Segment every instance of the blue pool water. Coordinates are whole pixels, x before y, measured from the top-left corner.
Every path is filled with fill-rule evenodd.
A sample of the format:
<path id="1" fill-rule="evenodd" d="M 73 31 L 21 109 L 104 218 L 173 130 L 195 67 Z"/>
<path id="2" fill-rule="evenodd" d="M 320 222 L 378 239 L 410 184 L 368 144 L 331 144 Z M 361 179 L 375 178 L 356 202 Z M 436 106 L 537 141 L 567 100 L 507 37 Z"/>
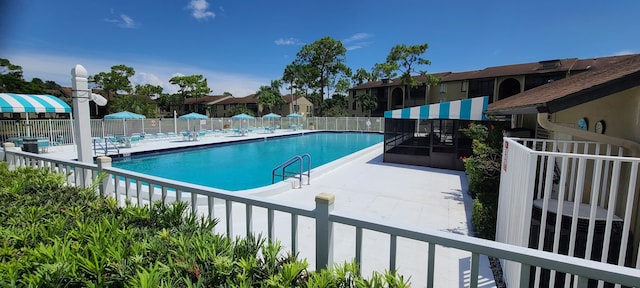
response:
<path id="1" fill-rule="evenodd" d="M 303 135 L 240 143 L 228 145 L 218 145 L 202 149 L 194 149 L 132 158 L 131 160 L 114 162 L 112 166 L 128 170 L 180 181 L 233 191 L 256 188 L 271 184 L 271 175 L 273 168 L 292 157 L 306 153 L 311 155 L 311 169 L 335 160 L 383 141 L 383 135 L 375 133 L 342 133 L 322 132 L 320 133 L 308 133 Z M 286 171 L 294 171 L 293 166 Z M 304 167 L 306 169 L 306 160 Z"/>

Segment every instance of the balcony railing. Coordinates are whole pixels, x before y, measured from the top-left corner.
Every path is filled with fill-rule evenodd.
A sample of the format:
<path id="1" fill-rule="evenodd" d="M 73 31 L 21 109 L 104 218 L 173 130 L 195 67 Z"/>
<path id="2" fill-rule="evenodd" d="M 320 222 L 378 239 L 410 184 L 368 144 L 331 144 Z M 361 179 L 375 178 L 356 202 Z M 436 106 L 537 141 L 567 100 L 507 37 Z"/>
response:
<path id="1" fill-rule="evenodd" d="M 634 258 L 634 244 L 637 240 L 631 232 L 638 224 L 638 216 L 634 213 L 638 208 L 637 200 L 640 186 L 637 180 L 640 158 L 623 157 L 623 148 L 594 142 L 506 138 L 504 142 L 496 239 L 501 242 L 607 263 L 625 267 L 640 267 L 640 258 Z M 571 276 L 542 265 L 533 269 L 531 282 L 534 287 L 559 287 L 574 281 Z M 502 261 L 507 283 L 521 283 L 522 268 L 519 262 Z M 600 281 L 597 286 L 602 287 L 604 283 Z M 592 281 L 590 286 L 597 285 Z"/>
<path id="2" fill-rule="evenodd" d="M 232 193 L 221 190 L 142 174 L 111 167 L 111 160 L 107 157 L 99 157 L 97 165 L 57 159 L 41 155 L 17 151 L 6 145 L 6 160 L 11 168 L 22 166 L 44 167 L 62 173 L 68 173 L 68 185 L 86 186 L 97 180 L 99 172 L 105 175 L 99 185 L 99 194 L 115 197 L 121 205 L 126 201 L 143 205 L 153 201 L 184 201 L 190 203 L 192 211 L 210 217 L 218 218 L 224 226 L 220 232 L 232 237 L 243 234 L 233 230 L 242 230 L 247 234 L 265 230 L 253 226 L 258 222 L 266 222 L 267 238 L 280 240 L 294 253 L 299 252 L 302 256 L 315 260 L 315 269 L 323 268 L 333 264 L 334 249 L 350 249 L 352 243 L 357 264 L 367 265 L 367 255 L 389 255 L 386 269 L 396 270 L 400 255 L 398 242 L 407 240 L 420 242 L 428 248 L 425 255 L 412 251 L 410 258 L 423 257 L 423 263 L 427 263 L 426 271 L 410 275 L 413 283 L 424 283 L 428 287 L 446 287 L 458 284 L 446 283 L 434 283 L 435 273 L 443 273 L 437 269 L 441 259 L 437 252 L 452 249 L 468 251 L 471 256 L 468 287 L 477 287 L 483 285 L 479 272 L 480 255 L 492 256 L 515 263 L 522 267 L 519 271 L 518 282 L 510 282 L 510 287 L 527 287 L 531 267 L 538 266 L 575 275 L 579 284 L 585 284 L 588 278 L 629 286 L 640 284 L 640 270 L 587 260 L 501 243 L 430 229 L 421 229 L 373 221 L 341 211 L 333 211 L 333 195 L 323 193 L 317 196 L 315 208 L 295 207 L 280 201 L 238 193 Z M 378 240 L 385 237 L 389 244 L 388 251 L 368 251 L 363 243 L 372 239 L 364 236 L 372 233 L 378 234 Z M 354 239 L 335 239 L 334 224 L 355 228 Z M 313 234 L 311 250 L 304 250 L 303 245 L 298 245 L 301 231 L 307 236 Z M 289 224 L 276 230 L 275 221 L 288 218 Z M 260 212 L 260 216 L 253 215 Z"/>

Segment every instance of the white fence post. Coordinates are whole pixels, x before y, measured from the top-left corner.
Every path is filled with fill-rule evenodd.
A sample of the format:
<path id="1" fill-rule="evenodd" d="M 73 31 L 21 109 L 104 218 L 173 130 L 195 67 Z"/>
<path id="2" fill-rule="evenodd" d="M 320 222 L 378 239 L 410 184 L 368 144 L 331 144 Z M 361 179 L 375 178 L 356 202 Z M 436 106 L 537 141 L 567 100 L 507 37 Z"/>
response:
<path id="1" fill-rule="evenodd" d="M 111 179 L 111 175 L 106 175 L 102 180 L 101 184 L 99 186 L 100 195 L 103 196 L 108 195 L 113 191 L 114 191 Z M 112 167 L 112 160 L 110 157 L 104 156 L 99 156 L 101 157 L 97 157 L 96 161 L 98 166 L 98 172 L 102 172 L 104 168 L 108 168 Z"/>
<path id="2" fill-rule="evenodd" d="M 318 271 L 324 269 L 333 265 L 333 224 L 329 220 L 329 215 L 333 208 L 333 204 L 335 200 L 335 196 L 333 194 L 325 193 L 320 193 L 315 198 L 316 206 L 315 211 L 316 215 L 315 219 L 316 223 L 316 270 Z"/>
<path id="3" fill-rule="evenodd" d="M 9 170 L 13 170 L 15 167 L 16 163 L 14 154 L 10 155 L 9 155 L 8 151 L 16 151 L 17 149 L 14 143 L 12 142 L 6 142 L 3 144 L 4 150 L 4 154 L 3 161 L 7 161 Z"/>

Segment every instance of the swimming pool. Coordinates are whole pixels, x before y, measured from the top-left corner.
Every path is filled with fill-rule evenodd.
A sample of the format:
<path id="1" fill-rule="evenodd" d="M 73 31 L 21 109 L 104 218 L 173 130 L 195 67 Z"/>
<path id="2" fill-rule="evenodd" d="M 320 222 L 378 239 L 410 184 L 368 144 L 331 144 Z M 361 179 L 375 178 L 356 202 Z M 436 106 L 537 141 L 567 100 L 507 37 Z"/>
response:
<path id="1" fill-rule="evenodd" d="M 133 157 L 129 160 L 113 162 L 113 166 L 119 168 L 165 178 L 233 191 L 257 188 L 271 184 L 272 169 L 295 155 L 310 154 L 312 161 L 311 169 L 315 168 L 381 142 L 384 136 L 376 133 L 338 132 L 318 132 L 298 135 L 246 142 L 234 144 L 216 145 L 207 148 L 191 149 L 146 156 Z"/>

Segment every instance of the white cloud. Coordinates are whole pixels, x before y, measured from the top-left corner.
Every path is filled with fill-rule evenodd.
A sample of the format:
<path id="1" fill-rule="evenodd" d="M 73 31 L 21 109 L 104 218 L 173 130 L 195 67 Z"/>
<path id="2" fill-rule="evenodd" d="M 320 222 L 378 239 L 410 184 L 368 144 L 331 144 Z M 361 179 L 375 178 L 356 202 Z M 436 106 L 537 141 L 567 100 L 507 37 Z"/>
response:
<path id="1" fill-rule="evenodd" d="M 21 51 L 21 52 L 0 53 L 1 58 L 10 59 L 11 63 L 22 66 L 25 79 L 30 81 L 34 76 L 45 81 L 50 80 L 67 87 L 71 86 L 71 69 L 77 64 L 82 64 L 90 75 L 110 71 L 110 67 L 122 63 L 135 69 L 136 75 L 130 79 L 133 84 L 148 84 L 159 85 L 165 89 L 163 93 L 174 93 L 178 90 L 177 86 L 170 84 L 169 81 L 173 76 L 201 74 L 206 78 L 209 86 L 212 90 L 212 94 L 221 94 L 226 91 L 237 97 L 243 97 L 255 93 L 261 85 L 268 85 L 270 79 L 254 75 L 230 73 L 188 66 L 177 63 L 165 62 L 161 60 L 149 60 L 145 62 L 135 59 L 98 59 L 90 57 L 44 54 L 40 52 L 30 53 Z"/>
<path id="2" fill-rule="evenodd" d="M 353 45 L 351 46 L 347 46 L 346 49 L 348 51 L 359 49 L 364 47 L 360 45 Z"/>
<path id="3" fill-rule="evenodd" d="M 367 46 L 373 43 L 372 41 L 362 41 L 373 37 L 373 35 L 368 33 L 357 33 L 347 38 L 342 40 L 342 43 L 347 44 L 351 44 L 345 48 L 349 51 L 355 50 L 366 47 Z"/>
<path id="4" fill-rule="evenodd" d="M 116 24 L 118 27 L 130 29 L 132 28 L 136 28 L 138 25 L 129 15 L 125 14 L 121 14 L 120 13 L 119 18 L 105 18 L 104 21 L 107 22 Z M 113 15 L 115 14 L 115 10 L 112 8 L 108 10 L 110 14 Z"/>
<path id="5" fill-rule="evenodd" d="M 635 51 L 628 49 L 624 49 L 626 50 L 622 50 L 617 52 L 612 55 L 617 56 L 627 55 L 634 54 L 637 52 L 633 52 Z"/>
<path id="6" fill-rule="evenodd" d="M 129 16 L 125 14 L 121 14 L 119 19 L 115 18 L 105 18 L 104 21 L 110 23 L 114 23 L 120 27 L 129 29 L 136 28 L 137 24 L 134 20 L 134 19 Z"/>
<path id="7" fill-rule="evenodd" d="M 274 41 L 275 44 L 278 45 L 299 45 L 303 43 L 298 40 L 298 39 L 290 37 L 291 38 L 281 38 Z"/>
<path id="8" fill-rule="evenodd" d="M 191 12 L 192 16 L 198 20 L 205 20 L 208 18 L 215 18 L 215 13 L 211 11 L 208 10 L 209 4 L 206 0 L 191 0 L 189 4 L 186 8 L 191 10 Z"/>
<path id="9" fill-rule="evenodd" d="M 342 40 L 343 43 L 348 43 L 356 41 L 359 41 L 373 37 L 373 35 L 372 34 L 364 33 L 357 33 L 346 39 Z"/>
<path id="10" fill-rule="evenodd" d="M 120 25 L 120 27 L 127 28 L 135 28 L 136 26 L 136 24 L 132 18 L 127 15 L 123 14 L 120 15 L 122 22 Z"/>
<path id="11" fill-rule="evenodd" d="M 163 81 L 157 76 L 153 74 L 144 72 L 137 72 L 134 76 L 130 78 L 130 80 L 133 86 L 138 85 L 143 85 L 148 84 L 160 86 L 163 88 L 165 93 L 173 93 L 177 92 L 171 89 L 175 88 L 170 84 Z"/>

